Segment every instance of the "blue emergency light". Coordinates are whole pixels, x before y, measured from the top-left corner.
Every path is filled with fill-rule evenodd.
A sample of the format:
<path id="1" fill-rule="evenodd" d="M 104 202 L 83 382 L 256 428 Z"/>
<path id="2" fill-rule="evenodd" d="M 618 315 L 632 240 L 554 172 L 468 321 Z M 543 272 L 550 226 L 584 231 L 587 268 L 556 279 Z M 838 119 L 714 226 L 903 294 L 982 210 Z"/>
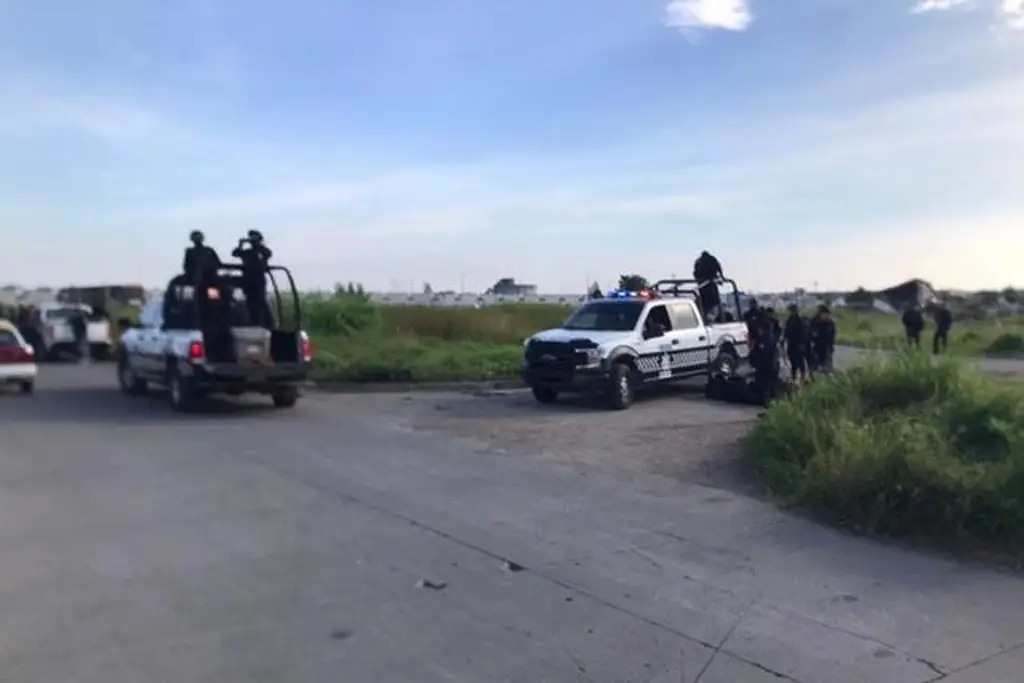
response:
<path id="1" fill-rule="evenodd" d="M 633 298 L 648 299 L 653 298 L 651 290 L 644 289 L 639 292 L 627 290 L 612 290 L 607 293 L 607 298 L 624 299 L 635 299 Z"/>

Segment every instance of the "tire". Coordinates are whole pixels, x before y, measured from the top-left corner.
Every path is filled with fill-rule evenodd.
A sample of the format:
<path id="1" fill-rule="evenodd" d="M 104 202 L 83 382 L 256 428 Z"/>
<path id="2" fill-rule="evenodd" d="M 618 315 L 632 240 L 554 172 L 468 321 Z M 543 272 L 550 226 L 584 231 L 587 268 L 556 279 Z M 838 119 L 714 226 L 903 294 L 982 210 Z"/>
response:
<path id="1" fill-rule="evenodd" d="M 637 382 L 635 370 L 627 364 L 622 362 L 613 364 L 609 377 L 609 384 L 607 394 L 608 407 L 614 410 L 626 410 L 634 403 Z"/>
<path id="2" fill-rule="evenodd" d="M 22 381 L 19 386 L 21 394 L 32 394 L 34 391 L 34 381 Z"/>
<path id="3" fill-rule="evenodd" d="M 535 386 L 530 388 L 536 402 L 547 405 L 555 403 L 558 397 L 558 391 L 544 387 Z"/>
<path id="4" fill-rule="evenodd" d="M 182 375 L 176 368 L 171 368 L 168 373 L 167 385 L 172 411 L 186 413 L 195 411 L 199 403 L 200 395 L 191 379 Z"/>
<path id="5" fill-rule="evenodd" d="M 145 393 L 147 389 L 147 385 L 146 381 L 138 378 L 132 370 L 126 357 L 120 356 L 118 363 L 118 381 L 122 392 L 131 395 L 140 395 Z"/>
<path id="6" fill-rule="evenodd" d="M 290 408 L 295 406 L 299 396 L 298 389 L 294 387 L 288 387 L 290 388 L 278 389 L 271 393 L 273 404 L 276 408 Z"/>
<path id="7" fill-rule="evenodd" d="M 727 346 L 721 350 L 711 365 L 711 375 L 716 375 L 727 379 L 734 376 L 737 372 L 740 364 L 739 356 L 733 347 Z"/>

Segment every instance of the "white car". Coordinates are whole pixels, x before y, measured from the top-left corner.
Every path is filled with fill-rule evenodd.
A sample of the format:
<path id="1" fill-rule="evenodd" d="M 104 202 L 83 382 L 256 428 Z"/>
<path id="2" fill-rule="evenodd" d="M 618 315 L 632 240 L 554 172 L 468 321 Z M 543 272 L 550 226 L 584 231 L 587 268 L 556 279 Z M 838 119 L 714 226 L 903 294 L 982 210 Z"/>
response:
<path id="1" fill-rule="evenodd" d="M 0 384 L 7 385 L 18 385 L 22 393 L 28 394 L 33 392 L 38 369 L 33 349 L 24 339 L 15 326 L 6 320 L 0 320 Z"/>
<path id="2" fill-rule="evenodd" d="M 91 356 L 99 360 L 110 358 L 113 344 L 109 320 L 94 317 L 92 308 L 85 304 L 56 302 L 41 305 L 39 309 L 43 325 L 43 354 L 47 360 L 56 360 L 63 352 L 78 356 L 81 351 L 75 347 L 74 336 L 70 321 L 73 316 L 81 312 L 87 316 L 87 339 Z"/>

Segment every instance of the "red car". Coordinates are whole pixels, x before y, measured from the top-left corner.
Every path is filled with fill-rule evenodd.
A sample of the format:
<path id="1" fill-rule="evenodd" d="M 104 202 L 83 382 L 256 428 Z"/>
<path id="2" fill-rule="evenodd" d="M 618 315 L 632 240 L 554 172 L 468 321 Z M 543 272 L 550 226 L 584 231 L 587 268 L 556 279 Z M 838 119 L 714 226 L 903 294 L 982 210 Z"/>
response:
<path id="1" fill-rule="evenodd" d="M 17 385 L 22 393 L 29 394 L 33 392 L 38 370 L 34 351 L 13 324 L 5 320 L 0 320 L 0 385 Z"/>

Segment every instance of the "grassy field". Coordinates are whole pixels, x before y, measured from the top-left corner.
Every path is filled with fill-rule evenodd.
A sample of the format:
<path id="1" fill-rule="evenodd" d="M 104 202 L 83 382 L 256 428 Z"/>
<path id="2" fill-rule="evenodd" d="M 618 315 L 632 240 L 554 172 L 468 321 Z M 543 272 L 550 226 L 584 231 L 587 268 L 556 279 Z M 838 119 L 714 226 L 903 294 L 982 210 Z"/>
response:
<path id="1" fill-rule="evenodd" d="M 949 350 L 952 355 L 973 356 L 1003 356 L 1024 355 L 1024 318 L 993 318 L 984 319 L 955 319 L 949 342 Z M 871 312 L 862 312 L 837 309 L 833 311 L 838 326 L 839 340 L 841 344 L 865 348 L 892 350 L 905 346 L 905 336 L 899 317 Z M 933 322 L 929 320 L 922 341 L 922 345 L 931 345 L 935 327 Z"/>
<path id="2" fill-rule="evenodd" d="M 905 351 L 896 355 L 869 361 L 848 372 L 818 379 L 786 400 L 775 403 L 755 425 L 747 440 L 748 454 L 769 489 L 783 500 L 812 508 L 841 526 L 860 532 L 914 537 L 971 548 L 1011 550 L 1019 557 L 1024 547 L 1024 384 L 1000 381 L 955 358 L 936 358 L 926 353 Z"/>
<path id="3" fill-rule="evenodd" d="M 558 326 L 571 312 L 571 308 L 555 305 L 510 305 L 471 309 L 375 306 L 358 297 L 345 295 L 311 296 L 304 298 L 304 321 L 313 339 L 316 357 L 315 378 L 340 381 L 361 382 L 399 381 L 408 382 L 501 380 L 517 377 L 521 369 L 524 340 L 539 330 Z"/>
<path id="4" fill-rule="evenodd" d="M 319 378 L 358 382 L 381 381 L 440 381 L 509 379 L 518 375 L 522 359 L 522 341 L 538 331 L 558 326 L 573 310 L 561 305 L 513 304 L 476 309 L 376 306 L 354 295 L 310 295 L 304 299 L 304 319 L 317 350 L 316 374 Z M 956 321 L 951 335 L 950 352 L 957 355 L 1010 355 L 1024 353 L 1024 320 L 1014 319 Z M 905 343 L 899 317 L 884 314 L 836 310 L 840 343 L 867 348 L 898 349 Z M 924 341 L 930 345 L 930 328 Z"/>

